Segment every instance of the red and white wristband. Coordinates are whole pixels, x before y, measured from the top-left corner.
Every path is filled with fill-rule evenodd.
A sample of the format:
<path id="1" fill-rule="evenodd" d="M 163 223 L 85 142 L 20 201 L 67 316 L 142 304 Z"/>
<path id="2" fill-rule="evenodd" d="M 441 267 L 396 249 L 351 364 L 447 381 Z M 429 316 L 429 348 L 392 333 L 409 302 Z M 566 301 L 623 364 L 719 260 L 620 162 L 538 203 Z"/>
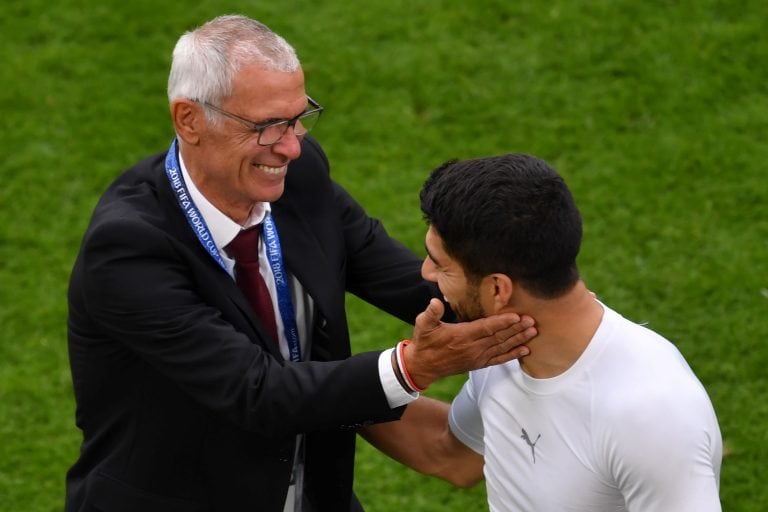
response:
<path id="1" fill-rule="evenodd" d="M 420 393 L 426 390 L 426 387 L 422 388 L 416 385 L 405 364 L 404 353 L 404 347 L 412 342 L 409 340 L 402 340 L 393 351 L 393 366 L 398 381 L 406 390 L 410 390 L 417 393 Z"/>

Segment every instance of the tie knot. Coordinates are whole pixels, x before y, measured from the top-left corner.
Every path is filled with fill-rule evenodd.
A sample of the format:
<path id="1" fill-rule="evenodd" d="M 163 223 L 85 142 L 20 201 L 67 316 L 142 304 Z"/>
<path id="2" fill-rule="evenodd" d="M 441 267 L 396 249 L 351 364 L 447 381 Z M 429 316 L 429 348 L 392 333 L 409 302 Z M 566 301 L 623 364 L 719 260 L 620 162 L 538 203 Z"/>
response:
<path id="1" fill-rule="evenodd" d="M 253 262 L 258 261 L 259 257 L 258 243 L 262 230 L 262 224 L 240 231 L 236 237 L 226 246 L 227 252 L 238 262 Z"/>

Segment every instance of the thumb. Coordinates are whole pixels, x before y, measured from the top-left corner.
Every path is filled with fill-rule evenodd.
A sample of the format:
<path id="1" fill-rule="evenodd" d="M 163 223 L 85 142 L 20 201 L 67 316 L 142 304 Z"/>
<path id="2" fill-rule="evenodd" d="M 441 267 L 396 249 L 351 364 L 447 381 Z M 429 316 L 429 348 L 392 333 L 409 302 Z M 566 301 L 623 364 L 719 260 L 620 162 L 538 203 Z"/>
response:
<path id="1" fill-rule="evenodd" d="M 443 303 L 439 299 L 433 298 L 430 301 L 426 309 L 416 317 L 416 328 L 422 331 L 430 331 L 438 327 L 440 324 L 445 311 Z"/>

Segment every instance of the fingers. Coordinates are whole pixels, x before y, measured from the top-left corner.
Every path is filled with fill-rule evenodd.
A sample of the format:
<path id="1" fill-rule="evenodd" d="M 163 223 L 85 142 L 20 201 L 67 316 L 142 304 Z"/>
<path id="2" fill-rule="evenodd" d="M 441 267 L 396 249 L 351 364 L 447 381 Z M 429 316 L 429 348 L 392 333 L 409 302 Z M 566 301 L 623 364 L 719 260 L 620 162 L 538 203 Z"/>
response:
<path id="1" fill-rule="evenodd" d="M 526 356 L 530 354 L 530 349 L 524 345 L 522 346 L 517 346 L 508 351 L 496 356 L 489 359 L 486 366 L 490 366 L 505 363 L 515 359 Z"/>
<path id="2" fill-rule="evenodd" d="M 517 313 L 508 312 L 506 313 L 501 313 L 486 317 L 482 319 L 478 320 L 478 322 L 484 322 L 488 335 L 492 335 L 492 333 L 499 333 L 504 337 L 504 331 L 508 329 L 512 329 L 521 322 L 521 317 Z M 527 319 L 532 323 L 532 319 L 526 316 Z M 530 325 L 526 325 L 527 328 Z"/>
<path id="3" fill-rule="evenodd" d="M 444 315 L 445 309 L 443 304 L 440 300 L 436 298 L 432 298 L 429 303 L 425 312 L 427 314 L 433 316 L 435 323 L 439 323 Z"/>
<path id="4" fill-rule="evenodd" d="M 487 328 L 493 332 L 479 341 L 485 346 L 484 355 L 487 365 L 499 364 L 530 354 L 530 348 L 522 346 L 538 334 L 534 320 L 526 315 L 521 316 L 505 314 L 494 317 L 488 317 L 489 322 Z"/>
<path id="5" fill-rule="evenodd" d="M 441 319 L 445 310 L 443 303 L 434 298 L 425 310 L 418 315 L 413 333 L 412 343 L 406 346 L 403 354 L 412 377 L 421 385 L 430 383 L 438 378 L 509 361 L 530 354 L 530 349 L 523 345 L 537 334 L 533 319 L 526 315 L 521 316 L 514 313 L 506 313 L 462 323 L 443 323 Z"/>
<path id="6" fill-rule="evenodd" d="M 494 330 L 494 335 L 498 341 L 501 341 L 509 339 L 535 325 L 534 320 L 530 317 L 526 315 L 517 318 L 519 319 L 511 323 L 500 324 L 500 327 Z"/>
<path id="7" fill-rule="evenodd" d="M 440 324 L 445 311 L 443 303 L 439 299 L 433 298 L 430 301 L 426 309 L 416 317 L 416 327 L 421 330 L 426 331 L 430 331 L 438 327 Z"/>
<path id="8" fill-rule="evenodd" d="M 538 334 L 537 330 L 534 326 L 530 326 L 499 342 L 493 347 L 495 352 L 488 360 L 488 365 L 500 364 L 530 354 L 530 349 L 525 344 Z"/>

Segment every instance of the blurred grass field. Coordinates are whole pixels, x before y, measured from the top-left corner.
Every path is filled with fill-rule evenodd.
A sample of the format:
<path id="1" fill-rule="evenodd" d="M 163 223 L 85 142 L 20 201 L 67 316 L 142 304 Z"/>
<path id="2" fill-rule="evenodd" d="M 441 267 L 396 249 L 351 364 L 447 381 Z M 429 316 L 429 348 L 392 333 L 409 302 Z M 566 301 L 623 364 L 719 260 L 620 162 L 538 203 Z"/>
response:
<path id="1" fill-rule="evenodd" d="M 364 3 L 287 0 L 272 2 L 202 0 L 189 5 L 151 1 L 5 0 L 0 6 L 0 450 L 0 512 L 54 511 L 62 509 L 64 472 L 75 459 L 79 444 L 66 349 L 66 281 L 86 223 L 99 194 L 117 173 L 145 155 L 166 148 L 172 136 L 164 89 L 172 47 L 181 33 L 220 13 L 240 12 L 261 20 L 293 42 L 304 64 L 308 92 L 327 108 L 315 132 L 329 155 L 333 173 L 394 235 L 422 254 L 424 227 L 416 195 L 428 172 L 446 159 L 525 151 L 548 160 L 567 178 L 585 218 L 585 239 L 579 265 L 589 286 L 608 304 L 630 318 L 647 324 L 676 343 L 709 391 L 719 417 L 727 451 L 721 474 L 723 510 L 753 512 L 768 510 L 768 188 L 765 165 L 768 160 L 768 4 L 763 1 L 662 0 L 532 1 L 372 0 Z M 355 488 L 369 512 L 484 510 L 483 486 L 465 492 L 412 472 L 381 456 L 360 440 Z M 348 301 L 355 350 L 383 348 L 411 331 L 352 297 Z M 464 379 L 456 376 L 431 387 L 430 395 L 450 400 Z"/>

